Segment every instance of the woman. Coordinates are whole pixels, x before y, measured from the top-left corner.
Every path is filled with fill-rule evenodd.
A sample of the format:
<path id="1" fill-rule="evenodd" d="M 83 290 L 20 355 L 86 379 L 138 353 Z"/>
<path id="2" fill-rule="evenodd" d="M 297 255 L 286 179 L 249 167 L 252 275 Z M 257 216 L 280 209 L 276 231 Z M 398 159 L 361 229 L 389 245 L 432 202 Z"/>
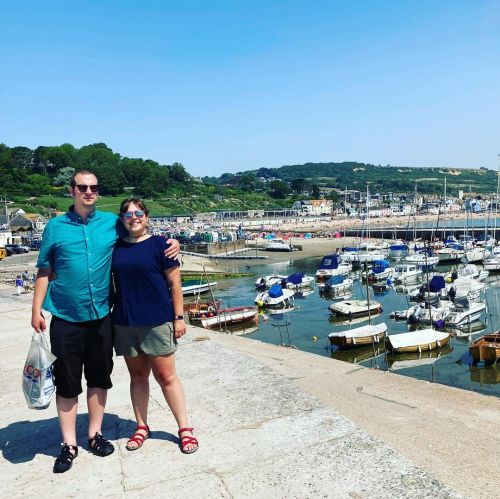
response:
<path id="1" fill-rule="evenodd" d="M 149 393 L 149 376 L 152 371 L 178 424 L 181 452 L 189 454 L 198 450 L 198 442 L 188 424 L 183 387 L 176 373 L 175 360 L 176 340 L 186 333 L 186 328 L 183 315 L 183 301 L 179 265 L 177 261 L 164 256 L 166 241 L 164 237 L 148 235 L 148 210 L 142 200 L 130 197 L 121 203 L 120 216 L 128 235 L 117 243 L 113 253 L 112 264 L 113 279 L 116 293 L 112 315 L 115 336 L 114 343 L 116 354 L 124 357 L 131 377 L 130 390 L 133 408 L 137 423 L 136 431 L 127 442 L 126 448 L 131 451 L 139 449 L 151 434 L 147 421 Z"/>

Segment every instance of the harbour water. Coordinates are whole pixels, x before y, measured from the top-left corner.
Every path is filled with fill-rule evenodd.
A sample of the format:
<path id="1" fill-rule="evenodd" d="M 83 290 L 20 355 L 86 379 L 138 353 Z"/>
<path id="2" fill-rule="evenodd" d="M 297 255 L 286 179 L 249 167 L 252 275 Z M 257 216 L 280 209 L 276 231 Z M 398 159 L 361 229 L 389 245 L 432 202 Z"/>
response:
<path id="1" fill-rule="evenodd" d="M 278 314 L 263 313 L 259 317 L 258 325 L 251 323 L 245 333 L 249 338 L 287 347 L 293 347 L 319 355 L 378 369 L 389 369 L 400 374 L 494 396 L 500 396 L 500 364 L 491 366 L 473 365 L 468 351 L 469 341 L 483 334 L 500 329 L 500 276 L 490 275 L 487 279 L 487 289 L 484 298 L 488 309 L 482 316 L 481 320 L 472 324 L 469 336 L 453 336 L 450 346 L 429 353 L 400 355 L 389 355 L 382 346 L 376 349 L 371 347 L 346 351 L 334 351 L 329 343 L 328 334 L 333 331 L 339 331 L 367 324 L 367 319 L 362 322 L 352 323 L 330 322 L 328 306 L 332 302 L 321 297 L 317 288 L 306 296 L 296 295 L 293 310 Z M 254 275 L 220 282 L 215 291 L 215 296 L 229 306 L 253 304 L 256 294 L 254 286 L 257 277 L 276 273 L 288 275 L 294 272 L 303 272 L 313 276 L 321 258 L 316 257 L 252 267 Z M 396 322 L 389 318 L 391 311 L 407 309 L 411 305 L 406 294 L 399 294 L 397 288 L 382 294 L 374 294 L 370 287 L 370 298 L 381 302 L 383 312 L 372 319 L 372 323 L 386 322 L 389 335 L 407 331 L 406 322 Z M 366 288 L 360 279 L 353 286 L 353 298 L 366 299 Z M 437 266 L 438 273 L 450 271 L 452 266 Z"/>

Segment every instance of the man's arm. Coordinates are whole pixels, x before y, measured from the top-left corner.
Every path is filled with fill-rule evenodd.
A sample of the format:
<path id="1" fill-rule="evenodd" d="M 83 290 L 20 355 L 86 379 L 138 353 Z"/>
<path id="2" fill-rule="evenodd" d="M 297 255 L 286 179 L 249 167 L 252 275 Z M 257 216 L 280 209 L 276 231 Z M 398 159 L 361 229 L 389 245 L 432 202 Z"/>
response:
<path id="1" fill-rule="evenodd" d="M 48 268 L 38 269 L 35 283 L 32 310 L 31 324 L 37 333 L 46 330 L 46 326 L 45 319 L 42 312 L 42 305 L 48 290 L 49 277 L 51 273 L 51 267 Z"/>
<path id="2" fill-rule="evenodd" d="M 174 259 L 179 255 L 180 251 L 180 245 L 178 241 L 178 240 L 169 238 L 167 242 L 169 245 L 165 251 L 165 256 Z"/>

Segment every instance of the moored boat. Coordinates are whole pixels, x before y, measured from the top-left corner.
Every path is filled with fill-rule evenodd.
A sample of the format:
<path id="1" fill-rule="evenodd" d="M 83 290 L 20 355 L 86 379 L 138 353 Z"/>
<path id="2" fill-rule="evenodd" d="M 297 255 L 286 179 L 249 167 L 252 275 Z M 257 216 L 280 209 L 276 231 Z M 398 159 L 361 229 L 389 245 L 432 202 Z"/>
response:
<path id="1" fill-rule="evenodd" d="M 196 295 L 208 292 L 211 288 L 213 289 L 217 284 L 217 282 L 212 282 L 195 280 L 182 281 L 182 292 L 184 296 Z"/>
<path id="2" fill-rule="evenodd" d="M 215 314 L 211 316 L 201 317 L 194 319 L 194 322 L 198 322 L 205 328 L 211 328 L 223 326 L 229 326 L 237 324 L 240 324 L 254 320 L 257 316 L 257 309 L 254 307 L 249 307 L 242 306 L 238 307 L 221 308 L 217 309 Z"/>
<path id="3" fill-rule="evenodd" d="M 402 353 L 419 352 L 438 349 L 446 345 L 450 342 L 451 334 L 449 333 L 438 331 L 429 328 L 415 331 L 391 335 L 386 336 L 386 343 L 389 349 L 393 353 Z"/>
<path id="4" fill-rule="evenodd" d="M 340 332 L 333 332 L 328 335 L 331 345 L 335 345 L 340 349 L 346 349 L 357 348 L 378 343 L 384 340 L 387 331 L 387 327 L 385 323 L 374 325 L 368 325 Z"/>
<path id="5" fill-rule="evenodd" d="M 323 280 L 335 275 L 346 275 L 352 270 L 352 266 L 348 263 L 344 262 L 340 254 L 334 253 L 335 254 L 324 255 L 319 265 L 315 275 L 318 280 Z"/>
<path id="6" fill-rule="evenodd" d="M 294 251 L 294 250 L 293 246 L 288 242 L 283 239 L 279 238 L 274 238 L 276 239 L 272 239 L 267 243 L 263 246 L 263 249 L 267 251 L 274 251 L 289 252 Z"/>
<path id="7" fill-rule="evenodd" d="M 500 358 L 500 332 L 497 332 L 486 335 L 476 340 L 469 346 L 469 351 L 475 363 L 482 361 L 488 363 L 497 362 Z"/>
<path id="8" fill-rule="evenodd" d="M 341 275 L 331 277 L 325 282 L 319 285 L 318 286 L 320 293 L 325 294 L 329 294 L 333 296 L 341 296 L 351 292 L 354 280 Z"/>
<path id="9" fill-rule="evenodd" d="M 343 301 L 331 304 L 328 308 L 331 315 L 339 317 L 361 317 L 380 313 L 382 310 L 381 304 L 377 301 L 359 300 L 345 300 Z"/>
<path id="10" fill-rule="evenodd" d="M 286 308 L 291 306 L 293 301 L 294 291 L 286 288 L 282 288 L 280 284 L 275 284 L 268 290 L 264 292 L 258 294 L 255 299 L 255 303 L 260 307 L 280 309 Z"/>

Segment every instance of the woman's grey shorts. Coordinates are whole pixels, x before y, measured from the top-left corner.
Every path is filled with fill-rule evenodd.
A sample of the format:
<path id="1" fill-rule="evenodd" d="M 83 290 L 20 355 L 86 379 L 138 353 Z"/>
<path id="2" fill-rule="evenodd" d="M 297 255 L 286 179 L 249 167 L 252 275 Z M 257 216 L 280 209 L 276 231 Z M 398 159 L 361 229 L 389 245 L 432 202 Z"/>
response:
<path id="1" fill-rule="evenodd" d="M 177 340 L 174 336 L 172 324 L 168 322 L 159 326 L 131 326 L 113 325 L 114 331 L 114 347 L 117 356 L 130 356 L 134 357 L 143 354 L 154 356 L 161 356 L 170 354 L 176 351 Z"/>

